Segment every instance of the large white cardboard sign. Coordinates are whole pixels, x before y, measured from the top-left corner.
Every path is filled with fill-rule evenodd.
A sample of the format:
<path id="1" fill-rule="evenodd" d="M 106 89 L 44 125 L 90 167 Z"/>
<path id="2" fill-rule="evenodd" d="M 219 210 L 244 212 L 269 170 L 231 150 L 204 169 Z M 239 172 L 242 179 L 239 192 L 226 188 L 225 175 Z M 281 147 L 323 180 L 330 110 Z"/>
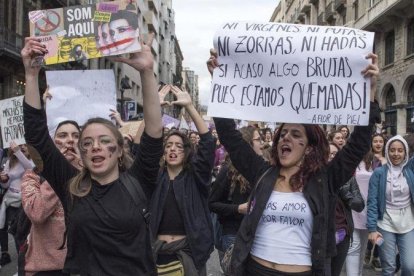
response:
<path id="1" fill-rule="evenodd" d="M 89 118 L 100 117 L 110 120 L 110 109 L 116 110 L 116 91 L 114 74 L 112 70 L 67 70 L 65 71 L 47 71 L 46 76 L 49 87 L 49 92 L 52 97 L 46 103 L 46 109 L 49 132 L 53 136 L 56 128 L 59 123 L 65 120 L 75 120 L 79 125 L 83 125 Z"/>
<path id="2" fill-rule="evenodd" d="M 320 26 L 272 23 L 230 22 L 224 24 L 217 32 L 214 39 L 214 46 L 218 53 L 219 66 L 214 71 L 208 110 L 208 115 L 212 116 L 256 121 L 324 124 L 367 125 L 369 116 L 370 86 L 370 78 L 364 78 L 361 72 L 371 61 L 365 58 L 372 50 L 374 33 L 345 27 Z"/>
<path id="3" fill-rule="evenodd" d="M 1 131 L 3 146 L 3 148 L 10 148 L 10 142 L 14 141 L 18 144 L 25 144 L 24 134 L 23 113 L 23 96 L 16 97 L 10 98 L 0 101 L 1 123 Z"/>

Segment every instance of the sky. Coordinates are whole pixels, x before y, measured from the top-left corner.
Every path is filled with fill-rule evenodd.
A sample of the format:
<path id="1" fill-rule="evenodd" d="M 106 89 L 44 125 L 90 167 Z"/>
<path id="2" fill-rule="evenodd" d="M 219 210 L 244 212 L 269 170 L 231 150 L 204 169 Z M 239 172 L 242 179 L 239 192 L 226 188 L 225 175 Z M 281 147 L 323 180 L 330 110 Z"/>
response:
<path id="1" fill-rule="evenodd" d="M 211 78 L 207 70 L 206 63 L 209 57 L 209 49 L 213 48 L 213 38 L 216 30 L 224 23 L 230 21 L 245 21 L 268 22 L 280 0 L 172 0 L 172 6 L 175 13 L 176 35 L 180 45 L 184 57 L 183 66 L 188 67 L 196 73 L 199 77 L 199 96 L 200 104 L 204 105 L 208 105 L 210 90 Z"/>

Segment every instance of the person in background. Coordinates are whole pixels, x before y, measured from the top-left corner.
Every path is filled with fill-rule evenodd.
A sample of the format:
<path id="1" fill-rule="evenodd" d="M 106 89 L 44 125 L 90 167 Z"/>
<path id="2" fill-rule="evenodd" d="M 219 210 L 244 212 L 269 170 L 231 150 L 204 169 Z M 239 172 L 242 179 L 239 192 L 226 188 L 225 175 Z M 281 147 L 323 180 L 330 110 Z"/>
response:
<path id="1" fill-rule="evenodd" d="M 373 153 L 372 162 L 372 171 L 381 166 L 387 163 L 385 156 L 385 147 L 386 139 L 384 134 L 380 133 L 376 133 L 372 136 L 371 143 L 371 152 Z M 375 271 L 381 271 L 381 264 L 379 254 L 380 247 L 372 243 L 368 240 L 367 248 L 364 259 L 364 263 L 371 266 Z M 366 229 L 366 224 L 363 228 Z"/>
<path id="2" fill-rule="evenodd" d="M 368 196 L 367 227 L 369 234 L 368 238 L 372 243 L 380 246 L 381 248 L 379 252 L 381 261 L 382 271 L 382 275 L 394 275 L 397 267 L 396 262 L 397 248 L 400 254 L 401 270 L 401 276 L 414 275 L 414 251 L 413 247 L 414 241 L 414 168 L 413 159 L 409 159 L 409 150 L 407 142 L 399 134 L 389 139 L 385 147 L 385 156 L 387 160 L 387 164 L 375 170 L 370 179 L 369 184 Z"/>
<path id="3" fill-rule="evenodd" d="M 337 145 L 339 148 L 340 150 L 345 144 L 345 138 L 344 140 L 342 132 L 338 130 L 333 130 L 335 131 L 331 131 L 328 135 L 328 141 L 333 143 Z"/>
<path id="4" fill-rule="evenodd" d="M 270 128 L 265 128 L 263 132 L 264 136 L 264 140 L 263 138 L 265 144 L 269 144 L 271 147 L 273 143 L 273 137 L 272 132 Z"/>
<path id="5" fill-rule="evenodd" d="M 350 132 L 348 126 L 344 125 L 340 126 L 338 129 L 342 134 L 345 141 L 349 138 Z"/>
<path id="6" fill-rule="evenodd" d="M 3 266 L 11 262 L 10 254 L 8 252 L 8 228 L 13 219 L 15 218 L 21 205 L 21 183 L 24 172 L 28 169 L 33 169 L 35 166 L 31 158 L 26 145 L 25 144 L 18 146 L 14 141 L 10 141 L 10 155 L 4 169 L 0 174 L 0 184 L 2 188 L 7 189 L 7 191 L 4 195 L 0 207 L 0 240 L 1 252 L 0 265 Z M 19 242 L 15 240 L 16 251 L 20 246 Z"/>
<path id="7" fill-rule="evenodd" d="M 221 247 L 224 252 L 235 242 L 237 232 L 244 216 L 247 212 L 247 202 L 252 188 L 250 184 L 235 168 L 229 158 L 226 158 L 226 160 L 223 164 L 215 181 L 212 185 L 211 192 L 209 198 L 209 209 L 218 215 L 218 220 L 222 226 L 222 243 Z M 239 131 L 242 135 L 243 139 L 249 144 L 258 155 L 262 155 L 261 147 L 261 143 L 254 139 L 260 137 L 259 131 L 253 127 L 242 127 Z"/>
<path id="8" fill-rule="evenodd" d="M 164 165 L 159 174 L 157 186 L 151 201 L 151 231 L 155 238 L 154 253 L 160 275 L 167 269 L 177 265 L 184 270 L 185 275 L 206 275 L 206 263 L 213 249 L 213 232 L 210 214 L 208 207 L 208 197 L 210 189 L 211 177 L 214 160 L 215 140 L 195 108 L 188 93 L 182 91 L 177 87 L 171 86 L 172 92 L 178 99 L 171 104 L 184 107 L 194 123 L 201 137 L 197 151 L 193 151 L 188 136 L 180 132 L 172 131 L 167 135 L 164 146 Z"/>
<path id="9" fill-rule="evenodd" d="M 352 236 L 353 236 L 354 226 L 351 209 L 353 211 L 360 212 L 365 208 L 365 204 L 354 177 L 352 177 L 345 185 L 341 186 L 335 208 L 336 244 L 336 255 L 331 260 L 331 275 L 335 276 L 339 276 L 346 258 Z M 333 160 L 340 150 L 338 146 L 332 142 L 329 144 L 330 148 L 330 153 L 328 161 L 330 162 Z"/>
<path id="10" fill-rule="evenodd" d="M 367 198 L 368 194 L 369 180 L 373 172 L 374 154 L 372 150 L 366 154 L 364 158 L 358 166 L 355 173 L 355 180 L 358 185 L 361 194 L 365 204 L 365 208 L 360 212 L 352 211 L 352 217 L 354 224 L 354 229 L 351 242 L 346 259 L 346 270 L 347 276 L 362 276 L 365 252 L 366 252 L 368 241 L 368 231 L 366 227 L 367 217 Z"/>

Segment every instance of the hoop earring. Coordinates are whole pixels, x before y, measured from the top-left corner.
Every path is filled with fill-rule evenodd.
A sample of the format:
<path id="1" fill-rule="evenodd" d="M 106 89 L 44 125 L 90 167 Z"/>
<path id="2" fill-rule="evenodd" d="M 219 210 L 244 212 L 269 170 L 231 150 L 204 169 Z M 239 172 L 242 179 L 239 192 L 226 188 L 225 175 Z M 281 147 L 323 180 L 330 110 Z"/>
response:
<path id="1" fill-rule="evenodd" d="M 122 157 L 119 157 L 118 160 L 118 166 L 122 168 L 123 166 L 123 164 Z"/>

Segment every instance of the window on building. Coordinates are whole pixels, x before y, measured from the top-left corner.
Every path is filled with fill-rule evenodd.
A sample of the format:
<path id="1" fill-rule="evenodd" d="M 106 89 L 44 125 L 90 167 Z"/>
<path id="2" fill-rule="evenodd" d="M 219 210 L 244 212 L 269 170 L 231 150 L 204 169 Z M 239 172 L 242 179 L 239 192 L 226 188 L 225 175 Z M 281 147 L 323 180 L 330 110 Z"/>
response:
<path id="1" fill-rule="evenodd" d="M 356 0 L 353 5 L 354 7 L 354 20 L 357 20 L 359 17 L 359 4 L 358 2 L 360 1 Z"/>
<path id="2" fill-rule="evenodd" d="M 394 30 L 389 32 L 388 32 L 385 37 L 385 66 L 394 62 L 395 41 L 395 34 Z"/>
<path id="3" fill-rule="evenodd" d="M 414 133 L 414 80 L 412 80 L 407 92 L 407 99 L 406 126 L 406 132 L 409 133 Z"/>
<path id="4" fill-rule="evenodd" d="M 397 131 L 397 111 L 394 105 L 392 104 L 396 102 L 395 89 L 391 86 L 386 93 L 386 100 L 385 105 L 386 103 L 384 114 L 385 112 L 385 122 L 387 129 L 387 133 L 391 135 L 396 135 Z"/>
<path id="5" fill-rule="evenodd" d="M 407 28 L 407 55 L 414 54 L 414 18 L 412 18 L 409 22 Z"/>

